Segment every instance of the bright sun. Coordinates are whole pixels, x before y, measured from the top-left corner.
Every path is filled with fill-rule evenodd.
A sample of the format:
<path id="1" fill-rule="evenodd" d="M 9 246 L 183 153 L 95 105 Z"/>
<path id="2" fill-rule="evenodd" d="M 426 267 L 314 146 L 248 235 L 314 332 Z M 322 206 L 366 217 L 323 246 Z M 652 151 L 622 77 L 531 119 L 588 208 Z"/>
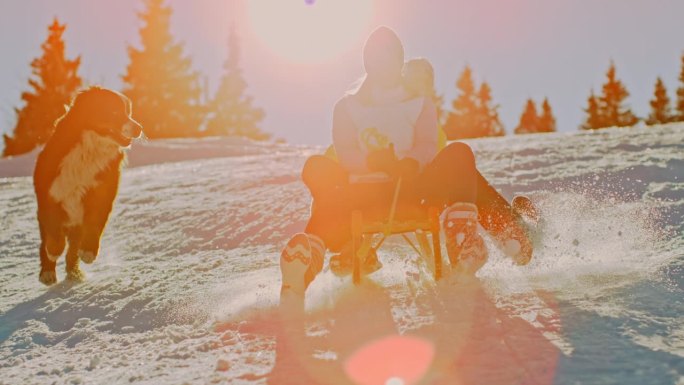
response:
<path id="1" fill-rule="evenodd" d="M 315 62 L 333 58 L 353 45 L 364 31 L 371 19 L 373 0 L 247 0 L 248 12 L 252 27 L 256 35 L 269 48 L 278 55 L 295 62 Z"/>

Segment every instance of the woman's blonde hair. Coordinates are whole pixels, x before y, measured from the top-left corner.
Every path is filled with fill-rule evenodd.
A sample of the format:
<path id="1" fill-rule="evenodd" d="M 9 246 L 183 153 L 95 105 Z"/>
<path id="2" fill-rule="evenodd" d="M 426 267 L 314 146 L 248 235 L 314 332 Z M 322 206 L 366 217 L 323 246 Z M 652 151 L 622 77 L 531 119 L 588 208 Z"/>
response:
<path id="1" fill-rule="evenodd" d="M 405 63 L 403 70 L 403 83 L 408 92 L 417 96 L 431 96 L 434 92 L 434 70 L 429 60 L 425 58 L 420 57 L 411 59 Z"/>

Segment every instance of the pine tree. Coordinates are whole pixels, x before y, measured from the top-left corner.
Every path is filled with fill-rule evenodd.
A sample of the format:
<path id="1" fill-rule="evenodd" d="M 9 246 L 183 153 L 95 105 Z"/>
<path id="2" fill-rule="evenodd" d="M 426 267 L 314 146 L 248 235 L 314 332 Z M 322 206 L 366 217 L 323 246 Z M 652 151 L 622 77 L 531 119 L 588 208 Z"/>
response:
<path id="1" fill-rule="evenodd" d="M 77 73 L 80 65 L 80 56 L 72 60 L 68 60 L 65 56 L 65 45 L 63 39 L 63 34 L 66 28 L 66 24 L 61 24 L 55 18 L 53 22 L 48 28 L 48 37 L 42 45 L 43 55 L 39 58 L 34 59 L 31 63 L 33 77 L 29 79 L 29 85 L 33 90 L 22 93 L 21 98 L 25 103 L 22 109 L 15 108 L 17 120 L 12 136 L 3 135 L 5 146 L 2 156 L 9 156 L 23 154 L 46 142 L 52 134 L 55 120 L 65 113 L 65 107 L 69 102 L 83 82 Z"/>
<path id="2" fill-rule="evenodd" d="M 681 60 L 682 61 L 681 66 L 681 70 L 679 78 L 680 86 L 677 90 L 677 102 L 676 106 L 677 114 L 677 121 L 684 122 L 684 55 L 683 53 Z"/>
<path id="3" fill-rule="evenodd" d="M 145 0 L 146 10 L 138 14 L 143 23 L 140 32 L 142 50 L 128 46 L 130 61 L 123 79 L 125 84 L 124 93 L 132 99 L 134 117 L 143 125 L 146 135 L 151 138 L 194 136 L 199 134 L 198 128 L 204 111 L 199 102 L 201 92 L 198 73 L 191 71 L 191 58 L 183 56 L 182 44 L 174 42 L 170 32 L 170 21 L 172 9 L 164 4 L 165 0 Z"/>
<path id="4" fill-rule="evenodd" d="M 207 125 L 205 135 L 215 135 L 238 136 L 259 140 L 269 139 L 271 135 L 263 132 L 259 129 L 258 124 L 265 116 L 263 109 L 252 106 L 253 97 L 245 95 L 247 84 L 243 77 L 242 72 L 239 66 L 240 56 L 239 40 L 234 28 L 232 28 L 228 43 L 228 57 L 224 65 L 225 73 L 222 78 L 217 92 L 209 107 L 212 116 Z"/>
<path id="5" fill-rule="evenodd" d="M 674 117 L 671 112 L 670 100 L 667 94 L 667 90 L 661 78 L 658 76 L 655 86 L 654 93 L 654 97 L 650 102 L 651 108 L 651 112 L 646 122 L 648 125 L 663 124 L 674 121 Z"/>
<path id="6" fill-rule="evenodd" d="M 616 78 L 616 68 L 612 61 L 606 75 L 607 80 L 602 89 L 602 94 L 599 100 L 599 104 L 603 117 L 605 118 L 604 127 L 614 126 L 621 127 L 632 126 L 638 122 L 639 120 L 628 107 L 623 106 L 624 101 L 629 95 L 629 93 L 621 81 Z"/>
<path id="7" fill-rule="evenodd" d="M 588 99 L 588 105 L 586 109 L 584 109 L 587 115 L 584 122 L 580 127 L 580 129 L 585 130 L 593 130 L 602 128 L 606 127 L 599 104 L 599 101 L 592 89 L 590 95 Z"/>
<path id="8" fill-rule="evenodd" d="M 607 79 L 602 88 L 602 92 L 601 96 L 597 97 L 592 90 L 591 94 L 588 100 L 588 107 L 584 111 L 588 114 L 584 123 L 579 127 L 584 130 L 605 128 L 614 126 L 621 127 L 632 126 L 639 121 L 629 108 L 623 105 L 625 100 L 629 95 L 629 93 L 621 81 L 616 78 L 616 69 L 612 60 L 610 66 L 606 74 Z"/>
<path id="9" fill-rule="evenodd" d="M 514 129 L 514 133 L 517 134 L 534 133 L 539 132 L 540 125 L 540 121 L 534 101 L 530 98 L 528 99 L 524 110 L 521 116 L 518 126 Z"/>
<path id="10" fill-rule="evenodd" d="M 539 119 L 539 132 L 556 132 L 556 120 L 549 102 L 547 97 L 545 98 L 542 104 L 542 113 Z"/>
<path id="11" fill-rule="evenodd" d="M 469 66 L 466 66 L 459 77 L 456 83 L 456 87 L 460 91 L 458 96 L 452 103 L 452 111 L 448 112 L 445 124 L 443 128 L 449 139 L 456 139 L 468 137 L 473 137 L 473 128 L 477 125 L 476 120 L 476 116 L 478 108 L 477 100 L 476 87 L 472 77 L 472 72 Z"/>
<path id="12" fill-rule="evenodd" d="M 479 104 L 478 109 L 479 123 L 478 132 L 482 134 L 478 136 L 503 136 L 505 133 L 503 126 L 500 121 L 498 113 L 498 105 L 492 105 L 491 89 L 487 82 L 483 82 L 478 93 Z"/>
<path id="13" fill-rule="evenodd" d="M 467 66 L 460 75 L 456 85 L 460 92 L 456 99 L 452 102 L 452 110 L 448 112 L 444 127 L 444 131 L 450 139 L 474 138 L 488 136 L 500 136 L 505 134 L 497 112 L 498 106 L 492 104 L 491 89 L 487 83 L 483 83 L 478 90 L 474 81 L 473 81 L 471 69 Z"/>

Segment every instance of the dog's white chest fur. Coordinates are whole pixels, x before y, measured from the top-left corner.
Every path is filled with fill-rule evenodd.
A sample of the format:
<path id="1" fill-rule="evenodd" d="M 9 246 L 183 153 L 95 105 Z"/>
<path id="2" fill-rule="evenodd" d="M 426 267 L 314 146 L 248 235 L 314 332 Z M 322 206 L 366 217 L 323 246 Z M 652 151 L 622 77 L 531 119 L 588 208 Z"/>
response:
<path id="1" fill-rule="evenodd" d="M 96 134 L 90 131 L 85 131 L 80 142 L 64 157 L 59 167 L 58 174 L 49 189 L 50 196 L 57 202 L 61 204 L 68 217 L 67 226 L 78 226 L 82 224 L 84 211 L 83 198 L 87 190 L 95 186 L 97 182 L 96 177 L 118 156 L 121 149 L 116 142 L 110 139 Z"/>

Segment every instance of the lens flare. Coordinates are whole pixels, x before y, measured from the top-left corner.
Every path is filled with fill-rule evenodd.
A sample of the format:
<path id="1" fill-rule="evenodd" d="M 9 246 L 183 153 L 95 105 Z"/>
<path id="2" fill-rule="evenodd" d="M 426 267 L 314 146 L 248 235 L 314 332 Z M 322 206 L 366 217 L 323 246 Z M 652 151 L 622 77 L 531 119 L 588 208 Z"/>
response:
<path id="1" fill-rule="evenodd" d="M 347 374 L 356 384 L 365 385 L 405 385 L 417 383 L 425 374 L 433 361 L 435 350 L 432 343 L 421 338 L 406 336 L 390 336 L 372 342 L 353 353 L 345 362 L 345 370 Z"/>
<path id="2" fill-rule="evenodd" d="M 247 3 L 251 29 L 260 41 L 273 53 L 290 61 L 308 63 L 329 60 L 349 49 L 363 38 L 363 34 L 369 26 L 373 9 L 373 0 L 353 0 L 317 2 L 313 0 L 251 0 Z"/>

